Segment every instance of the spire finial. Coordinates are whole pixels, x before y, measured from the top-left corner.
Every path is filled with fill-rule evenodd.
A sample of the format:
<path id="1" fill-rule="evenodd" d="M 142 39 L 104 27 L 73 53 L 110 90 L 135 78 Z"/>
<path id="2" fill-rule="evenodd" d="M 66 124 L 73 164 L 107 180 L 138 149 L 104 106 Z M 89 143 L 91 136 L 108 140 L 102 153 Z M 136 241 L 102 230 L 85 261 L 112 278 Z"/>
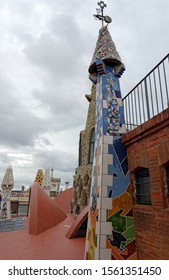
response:
<path id="1" fill-rule="evenodd" d="M 101 1 L 97 3 L 100 7 L 101 13 L 102 20 L 101 18 L 102 22 L 102 27 L 104 27 L 104 18 L 103 11 L 106 6 L 107 8 L 107 5 L 103 2 L 105 1 Z"/>
<path id="2" fill-rule="evenodd" d="M 103 11 L 106 6 L 107 8 L 107 5 L 103 2 L 105 1 L 101 1 L 96 4 L 101 7 L 96 9 L 97 15 L 92 15 L 97 19 L 98 19 L 102 21 L 102 29 L 104 26 L 104 20 L 107 24 L 111 23 L 112 20 L 111 19 L 109 16 L 104 16 L 104 15 Z"/>

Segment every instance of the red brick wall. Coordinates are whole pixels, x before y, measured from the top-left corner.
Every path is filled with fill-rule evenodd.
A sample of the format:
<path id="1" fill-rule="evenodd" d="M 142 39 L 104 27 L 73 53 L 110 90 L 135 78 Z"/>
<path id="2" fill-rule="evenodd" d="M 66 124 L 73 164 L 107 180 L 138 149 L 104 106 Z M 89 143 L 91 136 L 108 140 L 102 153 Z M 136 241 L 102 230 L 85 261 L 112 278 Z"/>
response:
<path id="1" fill-rule="evenodd" d="M 167 109 L 132 131 L 127 133 L 123 137 L 123 143 L 127 149 L 129 169 L 133 191 L 133 198 L 134 204 L 133 208 L 135 223 L 136 239 L 136 243 L 138 255 L 138 259 L 169 259 L 169 199 L 167 195 L 167 189 L 165 167 L 169 162 L 169 109 Z M 142 205 L 136 204 L 135 193 L 135 171 L 139 169 L 140 167 L 149 168 L 151 195 L 152 205 Z"/>

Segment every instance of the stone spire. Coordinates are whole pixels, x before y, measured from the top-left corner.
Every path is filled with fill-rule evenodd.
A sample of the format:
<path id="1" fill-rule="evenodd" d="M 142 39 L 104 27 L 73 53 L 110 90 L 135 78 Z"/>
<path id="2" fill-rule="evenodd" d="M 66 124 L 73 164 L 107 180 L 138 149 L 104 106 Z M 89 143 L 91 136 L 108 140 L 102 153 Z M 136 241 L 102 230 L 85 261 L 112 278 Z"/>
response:
<path id="1" fill-rule="evenodd" d="M 14 185 L 13 173 L 12 166 L 9 166 L 6 171 L 2 182 L 1 186 L 3 190 L 12 190 L 12 189 Z"/>
<path id="2" fill-rule="evenodd" d="M 10 219 L 11 217 L 11 212 L 10 201 L 11 191 L 14 186 L 13 172 L 12 167 L 13 166 L 9 166 L 6 171 L 1 185 L 2 190 L 2 194 L 1 211 L 1 218 L 4 219 Z"/>

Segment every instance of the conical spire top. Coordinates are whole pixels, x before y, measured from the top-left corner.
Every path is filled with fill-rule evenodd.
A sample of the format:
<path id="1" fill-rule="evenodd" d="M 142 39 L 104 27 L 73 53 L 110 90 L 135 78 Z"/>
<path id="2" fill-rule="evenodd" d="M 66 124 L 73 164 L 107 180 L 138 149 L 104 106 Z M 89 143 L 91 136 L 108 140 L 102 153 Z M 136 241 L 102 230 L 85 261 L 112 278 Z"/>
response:
<path id="1" fill-rule="evenodd" d="M 99 59 L 103 60 L 106 63 L 116 65 L 122 64 L 121 58 L 116 49 L 115 43 L 114 43 L 108 30 L 106 25 L 106 27 L 102 27 L 99 32 L 98 40 L 97 41 L 95 50 L 91 63 L 89 67 L 89 73 L 92 74 L 96 72 L 96 60 Z"/>

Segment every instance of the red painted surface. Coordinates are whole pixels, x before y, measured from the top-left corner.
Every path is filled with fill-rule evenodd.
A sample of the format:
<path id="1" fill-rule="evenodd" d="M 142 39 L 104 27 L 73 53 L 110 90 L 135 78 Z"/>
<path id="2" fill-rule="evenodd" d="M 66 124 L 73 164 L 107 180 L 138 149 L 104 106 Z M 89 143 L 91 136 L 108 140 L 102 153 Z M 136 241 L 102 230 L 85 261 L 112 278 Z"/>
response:
<path id="1" fill-rule="evenodd" d="M 32 187 L 31 188 L 31 194 L 29 210 L 29 233 L 32 234 L 38 234 L 54 226 L 55 226 L 66 218 L 66 215 L 48 195 L 40 186 L 38 183 L 34 183 Z"/>
<path id="2" fill-rule="evenodd" d="M 79 229 L 83 223 L 88 217 L 88 215 L 89 207 L 87 206 L 75 220 L 72 224 L 71 228 L 68 231 L 66 235 L 67 238 L 73 238 L 77 236 L 77 233 Z"/>
<path id="3" fill-rule="evenodd" d="M 69 228 L 74 220 L 74 216 L 68 215 L 66 219 L 55 226 L 37 235 L 33 235 L 28 233 L 29 225 L 29 219 L 25 218 L 26 227 L 24 230 L 20 230 L 11 232 L 6 232 L 0 233 L 0 259 L 3 260 L 83 260 L 84 258 L 85 238 L 67 239 L 65 236 Z"/>

